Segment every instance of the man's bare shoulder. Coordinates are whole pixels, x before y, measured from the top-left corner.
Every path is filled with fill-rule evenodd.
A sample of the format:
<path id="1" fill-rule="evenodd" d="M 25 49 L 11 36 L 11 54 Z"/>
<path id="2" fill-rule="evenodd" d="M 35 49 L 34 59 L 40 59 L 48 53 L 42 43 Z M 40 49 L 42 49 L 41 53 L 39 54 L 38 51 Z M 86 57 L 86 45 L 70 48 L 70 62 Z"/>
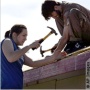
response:
<path id="1" fill-rule="evenodd" d="M 68 17 L 70 12 L 68 11 L 67 10 L 64 14 L 64 18 L 67 18 Z"/>

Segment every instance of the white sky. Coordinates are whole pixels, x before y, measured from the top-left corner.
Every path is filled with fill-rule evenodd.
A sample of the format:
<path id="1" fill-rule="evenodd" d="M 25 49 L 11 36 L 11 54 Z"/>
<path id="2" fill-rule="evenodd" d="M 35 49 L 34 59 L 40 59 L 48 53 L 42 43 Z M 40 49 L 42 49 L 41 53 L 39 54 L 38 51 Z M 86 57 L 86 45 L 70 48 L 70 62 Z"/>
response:
<path id="1" fill-rule="evenodd" d="M 1 31 L 0 29 L 1 33 L 1 38 L 0 42 L 4 37 L 5 32 L 11 28 L 14 24 L 23 24 L 27 27 L 28 31 L 28 35 L 27 40 L 23 46 L 25 46 L 31 43 L 35 40 L 37 40 L 44 37 L 46 35 L 50 32 L 50 29 L 47 28 L 47 26 L 50 26 L 55 29 L 58 34 L 56 37 L 54 34 L 52 35 L 44 41 L 41 45 L 42 45 L 42 49 L 45 50 L 50 48 L 55 44 L 57 43 L 60 37 L 60 36 L 57 29 L 56 25 L 53 19 L 52 19 L 48 21 L 45 20 L 41 14 L 41 4 L 45 1 L 43 0 L 1 0 Z M 32 51 L 33 50 L 29 50 L 28 54 L 27 52 L 27 55 L 34 60 L 42 59 L 40 52 L 40 48 L 37 48 L 39 49 Z M 80 4 L 84 6 L 90 10 L 90 0 L 64 0 L 68 2 L 72 2 Z M 50 52 L 46 52 L 45 54 L 44 52 L 44 56 L 48 55 L 52 55 L 51 54 Z M 30 67 L 28 67 L 24 66 L 23 69 L 24 70 L 30 69 Z M 61 2 L 61 0 L 56 0 L 59 1 Z"/>

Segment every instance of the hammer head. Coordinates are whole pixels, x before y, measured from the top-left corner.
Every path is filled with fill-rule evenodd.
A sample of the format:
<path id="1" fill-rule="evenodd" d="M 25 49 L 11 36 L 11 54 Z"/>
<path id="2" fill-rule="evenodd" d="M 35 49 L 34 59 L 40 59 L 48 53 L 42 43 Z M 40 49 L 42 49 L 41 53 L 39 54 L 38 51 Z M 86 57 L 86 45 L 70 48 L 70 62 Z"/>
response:
<path id="1" fill-rule="evenodd" d="M 42 45 L 40 48 L 40 53 L 42 56 L 43 58 L 44 54 L 43 56 L 44 51 L 42 51 Z"/>
<path id="2" fill-rule="evenodd" d="M 47 28 L 51 29 L 51 33 L 55 33 L 53 34 L 57 35 L 56 31 L 51 27 L 47 26 Z"/>

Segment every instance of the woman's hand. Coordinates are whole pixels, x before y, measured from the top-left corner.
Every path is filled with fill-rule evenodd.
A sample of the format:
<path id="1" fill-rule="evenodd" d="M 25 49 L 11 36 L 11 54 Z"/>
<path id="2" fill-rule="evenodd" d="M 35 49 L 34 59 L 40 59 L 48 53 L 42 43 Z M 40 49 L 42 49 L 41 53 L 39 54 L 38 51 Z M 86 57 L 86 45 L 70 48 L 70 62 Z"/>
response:
<path id="1" fill-rule="evenodd" d="M 30 43 L 30 48 L 36 48 L 40 47 L 40 43 L 38 42 L 41 40 L 36 40 L 36 41 L 31 44 Z"/>

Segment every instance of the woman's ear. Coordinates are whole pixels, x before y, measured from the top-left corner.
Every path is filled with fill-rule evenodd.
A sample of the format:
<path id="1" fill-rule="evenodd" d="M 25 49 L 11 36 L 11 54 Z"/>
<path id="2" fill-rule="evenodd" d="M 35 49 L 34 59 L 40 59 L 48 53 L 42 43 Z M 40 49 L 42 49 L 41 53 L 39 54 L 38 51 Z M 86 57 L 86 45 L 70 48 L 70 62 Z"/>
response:
<path id="1" fill-rule="evenodd" d="M 16 37 L 18 35 L 14 32 L 13 31 L 13 36 Z"/>

